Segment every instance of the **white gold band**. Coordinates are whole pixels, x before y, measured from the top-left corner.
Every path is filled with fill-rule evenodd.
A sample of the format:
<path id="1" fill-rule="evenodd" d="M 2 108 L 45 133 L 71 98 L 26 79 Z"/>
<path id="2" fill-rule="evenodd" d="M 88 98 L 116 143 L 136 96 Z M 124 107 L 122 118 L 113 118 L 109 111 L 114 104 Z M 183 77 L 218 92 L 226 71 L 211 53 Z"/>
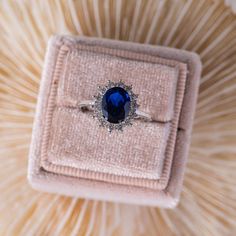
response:
<path id="1" fill-rule="evenodd" d="M 81 102 L 78 105 L 78 106 L 81 110 L 85 110 L 92 111 L 94 110 L 93 107 L 95 103 L 95 101 L 89 100 L 85 100 Z M 154 120 L 152 119 L 151 115 L 137 109 L 135 113 L 136 113 L 137 117 L 134 118 L 139 119 L 145 119 L 143 120 L 148 121 L 150 122 Z"/>

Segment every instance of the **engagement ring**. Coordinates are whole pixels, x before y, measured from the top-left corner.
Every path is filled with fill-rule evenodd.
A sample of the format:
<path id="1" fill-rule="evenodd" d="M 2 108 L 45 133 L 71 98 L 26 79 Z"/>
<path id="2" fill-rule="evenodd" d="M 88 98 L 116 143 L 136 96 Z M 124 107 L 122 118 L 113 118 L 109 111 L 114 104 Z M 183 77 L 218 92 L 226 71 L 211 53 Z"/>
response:
<path id="1" fill-rule="evenodd" d="M 118 130 L 122 131 L 124 126 L 132 125 L 132 121 L 135 119 L 142 119 L 146 121 L 153 121 L 150 115 L 146 113 L 139 110 L 137 102 L 138 95 L 134 94 L 132 90 L 132 86 L 125 85 L 122 81 L 116 82 L 109 81 L 107 85 L 103 87 L 99 86 L 98 89 L 98 94 L 94 96 L 94 100 L 88 101 L 83 101 L 78 104 L 81 110 L 85 112 L 86 111 L 94 111 L 94 117 L 97 118 L 100 123 L 100 125 L 106 128 L 111 132 L 113 130 Z"/>

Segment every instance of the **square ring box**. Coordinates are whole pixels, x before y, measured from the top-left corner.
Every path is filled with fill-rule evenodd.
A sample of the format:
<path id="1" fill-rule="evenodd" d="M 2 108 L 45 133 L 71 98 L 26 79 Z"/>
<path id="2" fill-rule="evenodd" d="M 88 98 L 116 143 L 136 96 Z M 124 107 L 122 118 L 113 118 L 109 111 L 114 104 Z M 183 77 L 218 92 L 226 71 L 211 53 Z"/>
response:
<path id="1" fill-rule="evenodd" d="M 104 39 L 69 36 L 54 36 L 49 40 L 39 94 L 29 156 L 28 179 L 33 188 L 43 191 L 84 198 L 173 208 L 178 203 L 183 182 L 184 169 L 186 164 L 195 107 L 197 98 L 201 68 L 201 63 L 197 54 L 183 50 Z M 135 119 L 132 126 L 125 127 L 123 132 L 115 131 L 109 133 L 104 127 L 100 127 L 96 119 L 88 112 L 81 111 L 76 105 L 85 100 L 92 100 L 98 89 L 98 85 L 105 85 L 108 80 L 115 82 L 122 80 L 125 84 L 132 85 L 133 92 L 138 95 L 139 110 L 151 115 L 154 121 L 146 121 Z"/>

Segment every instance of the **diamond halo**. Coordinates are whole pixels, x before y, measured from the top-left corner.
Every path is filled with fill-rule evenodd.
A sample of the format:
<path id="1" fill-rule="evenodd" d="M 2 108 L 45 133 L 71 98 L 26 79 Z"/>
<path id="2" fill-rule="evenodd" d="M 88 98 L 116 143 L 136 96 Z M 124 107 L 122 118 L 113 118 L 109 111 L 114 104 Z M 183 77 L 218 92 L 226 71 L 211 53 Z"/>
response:
<path id="1" fill-rule="evenodd" d="M 101 127 L 103 127 L 107 128 L 110 133 L 114 130 L 122 131 L 125 126 L 131 126 L 132 124 L 132 120 L 137 117 L 136 111 L 138 107 L 137 101 L 138 95 L 135 94 L 132 90 L 132 86 L 126 85 L 123 81 L 115 82 L 109 80 L 107 86 L 106 84 L 103 88 L 102 86 L 98 86 L 98 94 L 94 96 L 94 105 L 93 103 L 94 115 L 93 115 L 99 122 Z M 128 114 L 122 122 L 116 123 L 112 123 L 107 120 L 104 116 L 104 115 L 102 111 L 102 101 L 104 96 L 108 90 L 114 88 L 114 87 L 118 87 L 124 89 L 128 94 L 130 98 L 130 109 Z"/>

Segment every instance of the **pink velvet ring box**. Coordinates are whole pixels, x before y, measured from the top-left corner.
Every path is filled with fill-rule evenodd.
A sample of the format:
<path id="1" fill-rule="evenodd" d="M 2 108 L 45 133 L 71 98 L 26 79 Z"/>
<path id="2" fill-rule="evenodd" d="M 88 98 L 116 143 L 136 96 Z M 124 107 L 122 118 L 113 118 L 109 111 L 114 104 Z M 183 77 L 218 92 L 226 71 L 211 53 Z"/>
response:
<path id="1" fill-rule="evenodd" d="M 201 63 L 198 56 L 194 53 L 170 48 L 96 38 L 65 36 L 54 36 L 49 41 L 39 94 L 29 156 L 28 178 L 33 188 L 44 191 L 66 195 L 86 198 L 136 204 L 150 205 L 170 208 L 176 206 L 179 200 L 190 142 L 190 138 L 201 70 Z M 154 121 L 145 122 L 138 119 L 134 121 L 132 126 L 125 127 L 123 132 L 115 131 L 110 133 L 104 128 L 99 126 L 98 122 L 88 113 L 76 108 L 81 101 L 93 99 L 99 85 L 105 85 L 109 79 L 114 82 L 122 81 L 126 84 L 131 85 L 134 92 L 139 95 L 138 99 L 139 109 L 151 115 Z"/>

